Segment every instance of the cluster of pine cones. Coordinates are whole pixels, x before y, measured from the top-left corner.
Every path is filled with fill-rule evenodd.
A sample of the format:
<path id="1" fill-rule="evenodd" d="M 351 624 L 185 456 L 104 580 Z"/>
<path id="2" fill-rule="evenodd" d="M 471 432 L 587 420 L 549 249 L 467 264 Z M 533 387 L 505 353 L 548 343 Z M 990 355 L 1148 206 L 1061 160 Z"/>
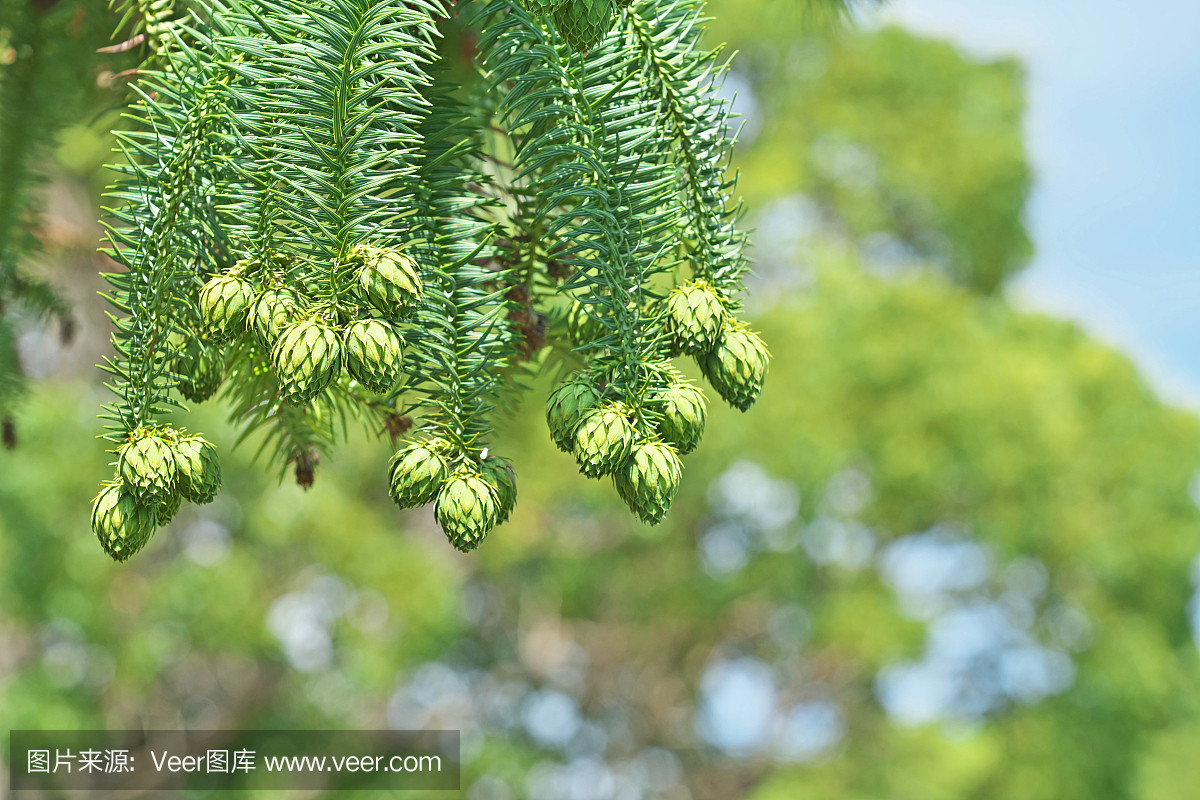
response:
<path id="1" fill-rule="evenodd" d="M 210 279 L 199 292 L 199 308 L 209 336 L 218 341 L 229 341 L 250 336 L 269 352 L 284 398 L 298 404 L 311 400 L 340 376 L 343 367 L 361 384 L 374 392 L 386 393 L 396 386 L 402 374 L 402 338 L 398 323 L 411 312 L 423 294 L 415 260 L 397 249 L 361 245 L 352 252 L 349 261 L 353 271 L 354 291 L 339 300 L 339 309 L 321 308 L 313 299 L 290 287 L 274 269 L 255 260 L 239 262 L 233 269 Z M 181 385 L 182 394 L 195 402 L 208 396 L 192 385 Z M 349 298 L 353 320 L 340 324 Z"/>
<path id="2" fill-rule="evenodd" d="M 158 528 L 169 523 L 179 510 L 183 499 L 199 504 L 211 503 L 221 486 L 220 466 L 214 446 L 201 437 L 164 427 L 153 429 L 138 429 L 117 449 L 116 478 L 103 484 L 92 505 L 92 527 L 104 550 L 116 561 L 124 561 L 143 547 Z"/>
<path id="3" fill-rule="evenodd" d="M 354 379 L 374 392 L 385 393 L 394 388 L 402 375 L 402 341 L 399 326 L 421 299 L 423 288 L 414 259 L 397 249 L 361 246 L 351 253 L 355 290 L 350 296 L 358 318 L 340 327 L 326 315 L 304 309 L 311 304 L 269 278 L 265 284 L 253 288 L 238 268 L 214 278 L 200 291 L 200 309 L 211 331 L 219 335 L 254 335 L 269 352 L 284 397 L 295 403 L 312 399 L 340 375 L 343 365 Z M 509 461 L 495 457 L 470 458 L 445 438 L 433 436 L 404 448 L 393 456 L 390 469 L 391 494 L 400 508 L 412 508 L 434 501 L 436 517 L 451 543 L 463 552 L 476 548 L 491 528 L 507 519 L 516 501 L 515 473 Z"/>
<path id="4" fill-rule="evenodd" d="M 282 397 L 297 404 L 312 400 L 346 369 L 359 383 L 380 394 L 394 389 L 401 377 L 402 341 L 399 326 L 421 298 L 423 289 L 415 261 L 399 250 L 364 245 L 352 253 L 353 302 L 326 309 L 299 288 L 287 288 L 276 265 L 247 261 L 207 281 L 198 298 L 206 336 L 212 342 L 231 343 L 248 336 L 269 352 Z M 552 439 L 559 448 L 574 455 L 583 474 L 595 478 L 610 474 L 621 497 L 643 521 L 655 525 L 666 516 L 683 476 L 680 456 L 693 452 L 703 436 L 707 410 L 704 394 L 666 361 L 646 364 L 650 388 L 636 407 L 612 385 L 612 363 L 598 358 L 593 365 L 571 376 L 549 396 L 546 413 Z M 93 503 L 92 526 L 104 549 L 119 562 L 128 558 L 177 513 L 184 498 L 195 503 L 210 503 L 220 487 L 220 468 L 214 447 L 199 436 L 161 427 L 134 430 L 117 450 L 116 478 L 104 484 Z M 483 453 L 471 458 L 438 431 L 400 450 L 392 458 L 389 477 L 392 497 L 402 509 L 434 503 L 435 516 L 452 544 L 461 551 L 474 550 L 493 527 L 506 521 L 515 506 L 517 491 L 513 466 L 508 460 Z M 656 316 L 663 321 L 670 355 L 693 355 L 707 380 L 729 404 L 744 411 L 758 399 L 770 360 L 762 340 L 731 314 L 719 290 L 700 278 L 670 291 Z M 180 389 L 188 399 L 203 400 L 214 392 L 222 380 L 223 358 L 208 371 L 196 352 L 186 350 L 179 355 Z M 599 341 L 609 330 L 576 299 L 567 316 L 568 332 L 577 348 Z"/>
<path id="5" fill-rule="evenodd" d="M 284 261 L 251 259 L 238 262 L 231 271 L 212 277 L 200 291 L 199 304 L 204 330 L 177 355 L 174 366 L 182 396 L 199 403 L 215 393 L 224 378 L 225 361 L 222 349 L 215 346 L 252 338 L 270 354 L 283 400 L 301 404 L 314 398 L 341 374 L 344 365 L 356 381 L 379 394 L 393 389 L 402 375 L 402 341 L 398 324 L 423 296 L 415 260 L 398 250 L 365 245 L 354 250 L 349 261 L 356 287 L 349 295 L 354 319 L 341 326 L 333 309 L 323 308 L 295 282 L 287 286 Z M 170 523 L 184 499 L 197 503 L 210 503 L 220 487 L 220 467 L 214 446 L 202 438 L 165 427 L 133 430 L 117 450 L 117 476 L 103 485 L 93 502 L 92 527 L 103 547 L 115 560 L 124 561 L 147 543 L 157 528 Z"/>
<path id="6" fill-rule="evenodd" d="M 521 0 L 523 6 L 531 13 L 540 17 L 552 19 L 556 28 L 571 47 L 582 53 L 586 53 L 606 35 L 611 28 L 616 11 L 631 4 L 632 0 Z"/>
<path id="7" fill-rule="evenodd" d="M 622 499 L 645 523 L 656 524 L 666 516 L 681 481 L 682 467 L 679 456 L 692 452 L 701 440 L 707 415 L 704 393 L 691 384 L 667 362 L 648 365 L 653 383 L 643 407 L 634 410 L 616 396 L 605 373 L 586 369 L 568 378 L 549 396 L 546 414 L 551 437 L 559 449 L 573 454 L 582 473 L 595 479 L 610 474 Z M 673 355 L 688 354 L 696 359 L 705 378 L 729 404 L 745 412 L 758 398 L 770 363 L 764 342 L 727 311 L 726 302 L 708 281 L 695 280 L 674 289 L 665 300 L 664 319 Z M 606 330 L 577 299 L 567 314 L 568 332 L 578 347 L 597 340 Z"/>
<path id="8" fill-rule="evenodd" d="M 488 455 L 486 448 L 478 462 L 468 458 L 455 459 L 455 448 L 446 438 L 434 436 L 401 449 L 392 459 L 390 471 L 390 488 L 393 499 L 402 508 L 415 508 L 434 501 L 435 517 L 453 546 L 463 552 L 474 550 L 493 527 L 507 521 L 516 503 L 517 492 L 514 468 L 507 459 Z"/>

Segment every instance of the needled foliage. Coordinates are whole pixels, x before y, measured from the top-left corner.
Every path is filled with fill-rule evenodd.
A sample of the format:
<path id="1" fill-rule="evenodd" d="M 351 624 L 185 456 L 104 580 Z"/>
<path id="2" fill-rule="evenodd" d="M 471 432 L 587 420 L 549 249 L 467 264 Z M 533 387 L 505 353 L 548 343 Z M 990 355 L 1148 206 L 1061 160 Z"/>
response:
<path id="1" fill-rule="evenodd" d="M 694 448 L 704 430 L 706 399 L 670 364 L 673 356 L 691 355 L 720 397 L 744 411 L 757 399 L 768 369 L 767 347 L 737 316 L 746 263 L 728 166 L 732 134 L 727 104 L 717 94 L 726 65 L 702 43 L 701 2 L 568 3 L 557 11 L 498 3 L 465 3 L 455 13 L 477 35 L 478 80 L 462 89 L 441 78 L 438 42 L 449 11 L 437 2 L 221 0 L 169 19 L 142 13 L 154 56 L 139 74 L 113 188 L 108 252 L 124 269 L 109 276 L 117 323 L 107 433 L 117 456 L 117 479 L 96 498 L 95 528 L 109 554 L 122 561 L 146 543 L 145 520 L 166 525 L 188 488 L 179 466 L 182 450 L 210 453 L 208 442 L 177 425 L 185 406 L 222 392 L 235 422 L 281 470 L 293 464 L 300 484 L 312 485 L 314 468 L 355 419 L 377 435 L 415 434 L 391 462 L 392 497 L 403 506 L 434 502 L 438 522 L 458 549 L 473 550 L 516 504 L 515 466 L 490 450 L 491 424 L 497 409 L 512 409 L 533 372 L 548 370 L 563 379 L 546 404 L 551 435 L 589 477 L 610 476 L 632 510 L 650 524 L 663 519 L 682 478 L 679 455 Z M 220 464 L 211 457 L 188 480 L 212 484 Z"/>

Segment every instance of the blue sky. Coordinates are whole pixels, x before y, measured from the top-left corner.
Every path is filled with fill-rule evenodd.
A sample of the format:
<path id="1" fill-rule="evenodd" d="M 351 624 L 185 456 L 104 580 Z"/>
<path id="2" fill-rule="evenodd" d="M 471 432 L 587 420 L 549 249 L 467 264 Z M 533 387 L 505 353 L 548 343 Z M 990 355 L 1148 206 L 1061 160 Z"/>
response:
<path id="1" fill-rule="evenodd" d="M 1112 0 L 895 0 L 863 21 L 895 21 L 915 31 L 952 40 L 976 56 L 1017 55 L 1028 68 L 1027 142 L 1038 180 L 1028 208 L 1028 224 L 1038 252 L 1033 263 L 1010 287 L 1010 296 L 1019 306 L 1043 310 L 1080 321 L 1089 331 L 1133 356 L 1159 394 L 1169 401 L 1200 410 L 1200 3 L 1195 0 L 1159 0 L 1151 5 Z"/>

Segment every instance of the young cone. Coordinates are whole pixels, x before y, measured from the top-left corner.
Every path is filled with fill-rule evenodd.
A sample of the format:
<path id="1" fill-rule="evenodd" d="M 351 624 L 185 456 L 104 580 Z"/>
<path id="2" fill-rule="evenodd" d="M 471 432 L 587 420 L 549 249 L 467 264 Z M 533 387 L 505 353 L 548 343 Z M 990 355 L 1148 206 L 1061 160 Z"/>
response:
<path id="1" fill-rule="evenodd" d="M 495 456 L 490 456 L 482 461 L 483 472 L 496 490 L 498 501 L 498 515 L 496 525 L 502 524 L 508 520 L 517 500 L 517 489 L 515 471 L 511 462 L 507 459 Z"/>
<path id="2" fill-rule="evenodd" d="M 285 288 L 268 288 L 258 295 L 247 310 L 247 319 L 248 325 L 261 345 L 269 351 L 277 341 L 284 327 L 299 318 L 302 312 L 302 308 L 299 298 L 291 291 Z"/>
<path id="3" fill-rule="evenodd" d="M 721 396 L 732 406 L 744 412 L 756 401 L 761 391 L 769 366 L 769 353 L 761 338 L 751 331 L 745 323 L 737 322 L 727 327 L 719 343 L 711 352 L 697 360 L 704 375 Z"/>
<path id="4" fill-rule="evenodd" d="M 546 410 L 547 422 L 552 439 L 557 447 L 564 452 L 573 452 L 575 444 L 575 433 L 584 415 L 598 404 L 600 399 L 594 388 L 587 380 L 577 376 L 564 382 L 548 397 Z"/>
<path id="5" fill-rule="evenodd" d="M 614 482 L 619 494 L 629 507 L 645 522 L 652 525 L 659 524 L 665 517 L 681 482 L 682 466 L 675 450 L 663 442 L 645 441 L 634 446 L 628 458 L 614 474 Z"/>
<path id="6" fill-rule="evenodd" d="M 352 322 L 346 329 L 343 336 L 347 367 L 351 375 L 370 390 L 379 393 L 386 393 L 394 387 L 400 378 L 402 365 L 402 338 L 393 325 L 373 318 Z"/>
<path id="7" fill-rule="evenodd" d="M 199 308 L 207 329 L 217 339 L 229 339 L 237 335 L 241 330 L 247 309 L 254 298 L 254 291 L 249 283 L 236 275 L 223 274 L 212 277 L 202 288 L 199 294 Z"/>
<path id="8" fill-rule="evenodd" d="M 196 403 L 203 402 L 213 396 L 219 388 L 224 378 L 225 366 L 223 354 L 217 346 L 194 340 L 176 357 L 173 369 L 179 377 L 177 387 L 181 395 L 189 401 Z"/>
<path id="9" fill-rule="evenodd" d="M 698 356 L 708 353 L 717 342 L 721 334 L 726 315 L 725 308 L 720 296 L 712 285 L 702 279 L 674 288 L 665 300 L 666 311 L 665 322 L 676 349 L 680 352 Z"/>
<path id="10" fill-rule="evenodd" d="M 418 265 L 412 257 L 396 249 L 365 246 L 356 251 L 356 258 L 363 262 L 358 272 L 358 281 L 370 302 L 385 314 L 398 313 L 416 304 L 422 296 L 423 288 L 418 273 Z"/>
<path id="11" fill-rule="evenodd" d="M 140 500 L 150 504 L 159 503 L 176 492 L 177 464 L 171 439 L 156 432 L 145 429 L 139 429 L 131 434 L 129 439 L 118 448 L 117 472 L 127 490 Z"/>
<path id="12" fill-rule="evenodd" d="M 463 552 L 474 550 L 497 522 L 499 515 L 499 501 L 496 491 L 482 474 L 464 468 L 457 471 L 446 481 L 438 493 L 435 505 L 435 516 L 453 546 Z"/>
<path id="13" fill-rule="evenodd" d="M 212 501 L 220 490 L 221 482 L 221 468 L 215 447 L 209 442 L 199 435 L 181 436 L 174 449 L 177 463 L 179 493 L 189 501 L 198 504 L 206 504 Z"/>
<path id="14" fill-rule="evenodd" d="M 628 418 L 628 410 L 620 403 L 592 410 L 583 418 L 576 433 L 574 454 L 582 473 L 588 477 L 597 478 L 614 471 L 628 456 L 634 440 L 634 430 Z"/>
<path id="15" fill-rule="evenodd" d="M 118 562 L 123 562 L 145 545 L 154 533 L 159 523 L 157 507 L 141 501 L 127 489 L 122 481 L 111 481 L 104 483 L 92 504 L 91 522 L 93 530 L 105 552 Z"/>
<path id="16" fill-rule="evenodd" d="M 613 0 L 566 0 L 553 11 L 553 19 L 556 27 L 570 46 L 581 53 L 586 53 L 595 45 L 601 41 L 611 28 L 613 19 Z"/>
<path id="17" fill-rule="evenodd" d="M 704 394 L 700 389 L 686 382 L 678 381 L 659 390 L 652 399 L 650 406 L 662 416 L 658 424 L 658 431 L 663 440 L 672 446 L 682 455 L 690 454 L 696 447 L 702 438 L 706 421 L 706 402 Z"/>
<path id="18" fill-rule="evenodd" d="M 410 445 L 396 453 L 391 460 L 389 479 L 391 494 L 397 505 L 402 508 L 414 508 L 432 502 L 449 474 L 449 463 L 443 454 L 449 446 L 443 441 L 437 439 Z"/>
<path id="19" fill-rule="evenodd" d="M 316 318 L 311 318 L 286 326 L 272 350 L 272 361 L 278 374 L 281 390 L 291 402 L 302 403 L 313 399 L 341 373 L 343 359 L 343 352 L 340 339 L 333 328 Z"/>

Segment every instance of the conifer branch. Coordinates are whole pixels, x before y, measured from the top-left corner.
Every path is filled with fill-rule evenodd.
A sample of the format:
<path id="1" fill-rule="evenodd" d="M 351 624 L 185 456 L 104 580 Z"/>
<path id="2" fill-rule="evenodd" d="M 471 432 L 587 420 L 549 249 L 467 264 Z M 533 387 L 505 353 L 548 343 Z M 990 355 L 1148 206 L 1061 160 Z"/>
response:
<path id="1" fill-rule="evenodd" d="M 434 502 L 436 516 L 454 547 L 469 551 L 512 512 L 516 499 L 515 468 L 491 451 L 491 422 L 533 364 L 582 365 L 549 400 L 552 438 L 593 478 L 609 474 L 632 509 L 648 523 L 661 521 L 682 478 L 679 457 L 697 446 L 704 426 L 704 397 L 666 363 L 681 351 L 695 356 L 720 394 L 742 409 L 756 398 L 766 369 L 765 347 L 732 317 L 744 264 L 726 170 L 728 109 L 712 93 L 715 54 L 699 50 L 699 0 L 646 0 L 614 17 L 607 6 L 572 0 L 544 19 L 501 1 L 472 6 L 480 37 L 482 84 L 461 104 L 455 87 L 430 77 L 442 6 L 421 0 L 213 0 L 164 28 L 158 62 L 136 85 L 135 129 L 119 137 L 127 160 L 111 196 L 119 201 L 109 243 L 127 272 L 109 276 L 118 313 L 110 437 L 118 443 L 118 474 L 95 501 L 94 527 L 113 557 L 129 557 L 177 508 L 198 480 L 211 489 L 209 444 L 158 423 L 164 411 L 212 396 L 222 384 L 233 422 L 306 488 L 315 465 L 357 419 L 376 435 L 404 433 L 414 412 L 421 434 L 394 455 L 389 476 L 392 496 L 404 508 Z M 685 259 L 696 279 L 664 294 Z M 574 353 L 559 340 L 565 326 Z"/>

